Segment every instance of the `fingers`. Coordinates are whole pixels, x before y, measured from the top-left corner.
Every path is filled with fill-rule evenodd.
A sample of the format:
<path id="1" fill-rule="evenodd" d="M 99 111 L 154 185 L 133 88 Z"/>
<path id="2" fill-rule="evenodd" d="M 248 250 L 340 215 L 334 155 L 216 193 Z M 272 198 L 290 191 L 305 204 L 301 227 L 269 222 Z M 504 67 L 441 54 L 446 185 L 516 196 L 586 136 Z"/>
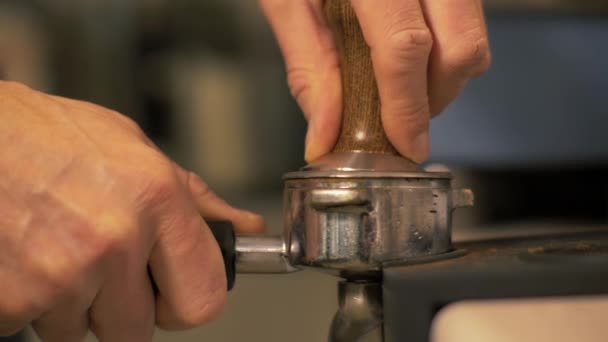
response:
<path id="1" fill-rule="evenodd" d="M 216 317 L 224 306 L 227 288 L 225 271 L 222 257 L 218 246 L 211 232 L 204 222 L 193 203 L 189 191 L 176 180 L 176 184 L 169 184 L 162 186 L 158 197 L 156 209 L 151 211 L 153 221 L 158 223 L 158 237 L 149 259 L 151 272 L 158 289 L 156 304 L 156 322 L 159 327 L 166 329 L 177 329 L 190 328 L 204 323 Z"/>
<path id="2" fill-rule="evenodd" d="M 69 298 L 42 316 L 32 323 L 32 327 L 41 340 L 45 342 L 79 342 L 83 341 L 89 329 L 89 324 L 88 309 L 90 302 L 85 302 L 77 298 Z"/>
<path id="3" fill-rule="evenodd" d="M 322 9 L 322 0 L 297 1 L 289 0 L 258 0 L 274 31 L 286 62 L 288 82 L 292 93 L 308 120 L 308 127 L 305 156 L 306 160 L 311 161 L 331 151 L 337 140 L 340 127 L 341 103 L 341 82 L 338 57 L 331 31 L 326 25 Z"/>
<path id="4" fill-rule="evenodd" d="M 434 44 L 430 62 L 429 75 L 429 90 L 431 115 L 438 115 L 461 91 L 469 79 L 478 76 L 486 71 L 489 67 L 491 59 L 484 17 L 480 0 L 421 0 L 427 20 L 434 37 Z"/>
<path id="5" fill-rule="evenodd" d="M 371 48 L 372 58 L 382 105 L 382 122 L 388 137 L 399 153 L 418 162 L 425 160 L 429 152 L 429 119 L 444 109 L 462 90 L 468 80 L 486 71 L 490 63 L 487 34 L 480 0 L 350 0 L 361 24 L 366 41 Z M 341 95 L 339 70 L 335 46 L 322 14 L 322 1 L 259 0 L 273 27 L 287 64 L 290 88 L 309 121 L 306 146 L 306 158 L 309 162 L 330 151 L 337 139 L 340 125 Z"/>
<path id="6" fill-rule="evenodd" d="M 427 70 L 429 57 L 433 43 L 432 35 L 426 24 L 419 0 L 382 0 L 378 1 L 352 0 L 352 5 L 360 22 L 365 39 L 371 49 L 371 56 L 377 80 L 382 109 L 382 119 L 384 128 L 389 139 L 400 154 L 419 162 L 427 158 L 429 150 L 428 131 L 430 116 L 427 89 Z"/>
<path id="7" fill-rule="evenodd" d="M 85 279 L 89 275 L 83 275 L 76 279 L 66 272 L 61 271 L 61 264 L 66 261 L 65 256 L 46 239 L 43 245 L 39 245 L 36 237 L 29 237 L 27 246 L 19 245 L 19 252 L 23 262 L 9 263 L 4 263 L 0 271 L 2 294 L 0 298 L 0 337 L 13 335 L 30 324 L 43 341 L 81 341 L 88 330 L 87 310 L 96 290 L 93 285 L 87 290 L 83 290 L 91 283 Z M 33 260 L 27 256 L 30 251 L 39 255 L 53 255 L 45 261 Z M 17 255 L 8 244 L 3 251 L 9 252 L 11 256 Z M 79 265 L 71 264 L 70 270 L 78 269 Z M 82 258 L 88 253 L 79 253 Z M 44 270 L 38 273 L 34 270 Z M 55 262 L 50 264 L 48 260 Z"/>
<path id="8" fill-rule="evenodd" d="M 253 234 L 265 232 L 265 221 L 261 216 L 248 211 L 237 209 L 230 205 L 211 191 L 205 182 L 194 173 L 187 171 L 176 165 L 175 166 L 181 181 L 188 189 L 194 201 L 197 205 L 200 213 L 205 220 L 212 221 L 230 221 L 233 225 L 237 233 Z"/>
<path id="9" fill-rule="evenodd" d="M 32 314 L 31 308 L 24 304 L 22 299 L 14 295 L 20 293 L 22 293 L 25 286 L 21 283 L 19 278 L 8 272 L 3 272 L 4 270 L 0 269 L 0 277 L 3 281 L 3 292 L 12 295 L 9 299 L 5 296 L 0 296 L 0 337 L 4 337 L 14 335 L 28 325 L 30 321 L 34 318 L 36 314 Z"/>
<path id="10" fill-rule="evenodd" d="M 125 259 L 121 258 L 116 260 L 114 264 L 109 267 L 112 273 L 111 277 L 107 278 L 101 290 L 97 295 L 89 310 L 91 330 L 101 342 L 110 342 L 151 341 L 154 332 L 155 322 L 155 301 L 154 292 L 147 271 L 145 258 L 137 258 Z"/>

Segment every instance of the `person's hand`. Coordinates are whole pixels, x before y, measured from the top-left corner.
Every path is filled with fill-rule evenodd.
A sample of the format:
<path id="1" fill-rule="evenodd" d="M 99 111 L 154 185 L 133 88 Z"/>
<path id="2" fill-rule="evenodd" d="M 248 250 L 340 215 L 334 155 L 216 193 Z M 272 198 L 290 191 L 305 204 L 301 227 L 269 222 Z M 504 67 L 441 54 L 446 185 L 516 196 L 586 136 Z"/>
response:
<path id="1" fill-rule="evenodd" d="M 366 41 L 371 48 L 371 54 L 379 91 L 383 126 L 389 139 L 399 153 L 417 162 L 425 160 L 429 152 L 429 119 L 440 112 L 461 92 L 468 80 L 485 72 L 490 64 L 490 53 L 481 0 L 350 0 L 358 18 Z M 339 61 L 331 31 L 324 18 L 323 5 L 327 0 L 259 0 L 263 10 L 271 23 L 286 62 L 290 89 L 308 120 L 308 127 L 305 157 L 309 162 L 329 152 L 337 141 L 341 120 L 341 83 Z"/>
<path id="2" fill-rule="evenodd" d="M 224 305 L 227 287 L 223 261 L 217 244 L 202 218 L 232 221 L 235 226 L 252 232 L 263 230 L 264 223 L 259 216 L 235 209 L 214 195 L 196 175 L 180 168 L 159 151 L 131 120 L 117 113 L 92 104 L 43 94 L 18 84 L 0 82 L 0 336 L 12 334 L 30 323 L 44 342 L 81 341 L 90 328 L 101 341 L 150 341 L 155 323 L 161 328 L 178 329 L 196 326 L 216 317 Z"/>

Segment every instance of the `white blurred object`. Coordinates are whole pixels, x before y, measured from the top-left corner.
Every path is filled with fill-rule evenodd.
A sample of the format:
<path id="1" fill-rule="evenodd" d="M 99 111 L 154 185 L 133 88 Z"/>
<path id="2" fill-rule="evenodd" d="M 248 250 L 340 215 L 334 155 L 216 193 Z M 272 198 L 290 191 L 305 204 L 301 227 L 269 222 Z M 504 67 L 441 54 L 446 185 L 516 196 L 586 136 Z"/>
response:
<path id="1" fill-rule="evenodd" d="M 608 314 L 608 296 L 593 296 L 588 297 L 572 297 L 469 301 L 454 303 L 441 310 L 434 321 L 431 330 L 431 342 L 541 342 L 545 341 L 558 342 L 571 342 L 575 341 L 596 342 L 603 342 L 608 341 L 608 325 L 606 321 Z"/>
<path id="2" fill-rule="evenodd" d="M 424 171 L 429 172 L 451 172 L 451 171 L 448 166 L 438 163 L 432 163 L 425 166 L 424 167 Z"/>

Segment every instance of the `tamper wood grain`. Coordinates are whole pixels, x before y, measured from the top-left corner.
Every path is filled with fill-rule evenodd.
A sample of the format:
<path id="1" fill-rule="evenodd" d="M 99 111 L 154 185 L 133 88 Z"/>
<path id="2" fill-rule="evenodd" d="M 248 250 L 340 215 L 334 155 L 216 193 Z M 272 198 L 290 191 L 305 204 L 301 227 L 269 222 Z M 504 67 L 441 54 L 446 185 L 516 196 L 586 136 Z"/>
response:
<path id="1" fill-rule="evenodd" d="M 343 99 L 342 125 L 338 141 L 333 150 L 335 152 L 361 152 L 385 154 L 398 154 L 389 141 L 382 126 L 380 101 L 372 64 L 369 47 L 365 41 L 355 13 L 350 4 L 350 0 L 327 0 L 325 4 L 325 14 L 328 21 L 333 30 L 340 57 L 342 77 Z"/>

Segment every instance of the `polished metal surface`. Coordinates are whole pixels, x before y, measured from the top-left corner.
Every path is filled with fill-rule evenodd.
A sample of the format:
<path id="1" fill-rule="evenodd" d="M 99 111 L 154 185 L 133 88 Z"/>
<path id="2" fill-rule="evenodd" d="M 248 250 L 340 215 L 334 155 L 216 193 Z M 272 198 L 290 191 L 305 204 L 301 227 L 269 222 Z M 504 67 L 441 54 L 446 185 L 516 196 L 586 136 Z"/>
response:
<path id="1" fill-rule="evenodd" d="M 383 341 L 383 319 L 382 296 L 382 285 L 377 282 L 357 282 L 341 281 L 338 286 L 339 308 L 333 319 L 330 331 L 329 342 L 378 342 Z"/>
<path id="2" fill-rule="evenodd" d="M 290 247 L 299 253 L 288 253 L 291 264 L 299 266 L 312 267 L 350 279 L 365 279 L 379 276 L 383 264 L 408 261 L 423 257 L 449 252 L 451 248 L 451 213 L 454 208 L 472 205 L 473 197 L 471 190 L 451 189 L 449 178 L 306 178 L 302 179 L 289 179 L 285 182 L 284 201 L 285 236 Z"/>
<path id="3" fill-rule="evenodd" d="M 289 251 L 286 245 L 284 237 L 271 237 L 255 235 L 236 235 L 236 271 L 239 273 L 288 273 L 300 270 L 290 264 L 288 258 L 288 253 L 292 252 L 296 254 L 296 251 Z"/>
<path id="4" fill-rule="evenodd" d="M 454 208 L 472 205 L 473 195 L 469 189 L 451 190 L 435 180 L 428 182 L 406 180 L 406 187 L 398 180 L 368 180 L 362 181 L 332 182 L 329 188 L 308 189 L 288 188 L 289 200 L 286 207 L 295 210 L 286 214 L 286 235 L 282 237 L 272 237 L 256 235 L 237 235 L 236 240 L 236 269 L 238 273 L 286 273 L 298 271 L 301 266 L 315 267 L 351 279 L 376 277 L 384 265 L 401 264 L 450 251 L 449 223 L 449 212 Z M 309 197 L 309 204 L 303 204 L 300 200 L 300 196 Z M 426 213 L 421 207 L 423 203 L 430 205 Z M 304 221 L 306 217 L 316 223 L 307 225 Z"/>
<path id="5" fill-rule="evenodd" d="M 332 152 L 314 161 L 302 169 L 304 171 L 378 171 L 401 172 L 415 172 L 419 171 L 418 164 L 411 161 L 398 155 L 380 154 L 376 154 L 360 152 Z"/>
<path id="6" fill-rule="evenodd" d="M 284 177 L 285 180 L 311 178 L 350 178 L 354 177 L 365 178 L 448 178 L 451 176 L 449 172 L 427 172 L 421 169 L 418 164 L 411 161 L 400 156 L 385 154 L 374 154 L 358 152 L 341 152 L 339 153 L 331 153 L 319 159 L 304 167 L 299 171 L 287 173 Z"/>
<path id="7" fill-rule="evenodd" d="M 379 277 L 385 264 L 401 264 L 451 252 L 451 213 L 456 208 L 473 205 L 473 193 L 468 189 L 451 189 L 451 174 L 447 172 L 430 172 L 418 169 L 416 165 L 406 159 L 392 155 L 356 153 L 334 153 L 305 168 L 307 170 L 289 174 L 285 177 L 284 198 L 284 238 L 272 238 L 256 236 L 237 236 L 237 272 L 260 273 L 281 273 L 290 272 L 302 267 L 308 267 L 340 276 L 350 280 L 365 280 Z M 308 177 L 312 175 L 325 175 L 321 177 Z M 347 165 L 340 170 L 339 164 Z"/>

